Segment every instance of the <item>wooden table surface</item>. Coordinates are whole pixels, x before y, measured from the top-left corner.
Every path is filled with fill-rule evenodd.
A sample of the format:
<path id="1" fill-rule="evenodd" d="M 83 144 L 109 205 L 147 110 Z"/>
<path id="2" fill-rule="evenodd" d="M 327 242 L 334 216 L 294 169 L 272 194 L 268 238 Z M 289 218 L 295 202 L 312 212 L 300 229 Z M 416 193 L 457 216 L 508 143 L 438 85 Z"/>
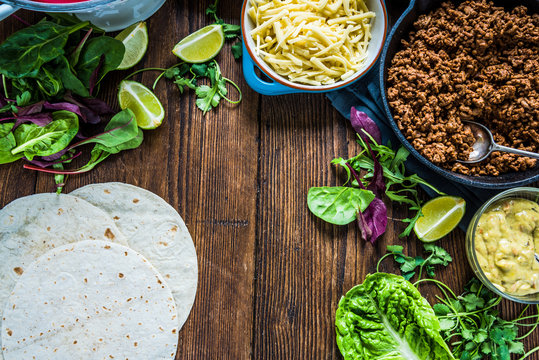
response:
<path id="1" fill-rule="evenodd" d="M 118 181 L 137 185 L 158 194 L 179 211 L 192 235 L 198 255 L 199 282 L 196 300 L 188 320 L 180 332 L 177 359 L 341 359 L 335 340 L 334 315 L 340 296 L 375 270 L 375 265 L 388 244 L 402 244 L 411 255 L 422 254 L 422 245 L 413 237 L 403 240 L 396 237 L 405 227 L 403 223 L 390 220 L 386 234 L 374 246 L 361 240 L 356 226 L 333 226 L 314 217 L 307 208 L 306 197 L 309 187 L 341 184 L 343 178 L 329 162 L 336 157 L 350 157 L 358 152 L 353 130 L 323 94 L 300 94 L 270 97 L 257 94 L 243 80 L 241 63 L 234 60 L 227 44 L 217 59 L 224 75 L 239 84 L 244 94 L 243 102 L 236 106 L 223 104 L 205 116 L 195 107 L 193 94 L 181 95 L 172 82 L 161 82 L 156 91 L 167 113 L 163 125 L 155 130 L 145 132 L 144 142 L 140 148 L 112 156 L 89 173 L 69 177 L 65 192 L 90 183 Z M 212 22 L 204 11 L 211 1 L 169 1 L 148 22 L 150 43 L 146 57 L 134 68 L 171 66 L 178 60 L 170 51 L 182 37 Z M 23 169 L 21 161 L 0 167 L 0 203 L 2 207 L 18 197 L 54 190 L 53 177 Z M 436 244 L 448 249 L 454 260 L 448 268 L 438 270 L 438 277 L 459 294 L 472 275 L 464 250 L 464 233 L 458 229 Z M 241 0 L 221 0 L 218 14 L 228 22 L 239 24 Z M 99 96 L 117 107 L 116 89 L 119 82 L 129 71 L 112 73 Z M 0 41 L 24 26 L 12 17 L 0 23 Z M 523 307 L 503 300 L 501 308 L 505 318 L 514 318 Z M 389 218 L 400 219 L 408 216 L 406 208 L 389 204 Z M 389 0 L 390 13 L 398 15 L 406 3 Z M 42 15 L 21 11 L 17 15 L 32 23 L 38 21 Z M 525 349 L 539 345 L 539 331 L 525 340 Z M 145 73 L 134 78 L 150 86 L 156 74 Z M 433 288 L 423 287 L 422 292 L 431 303 L 435 302 Z M 391 259 L 382 264 L 382 271 L 397 272 Z"/>

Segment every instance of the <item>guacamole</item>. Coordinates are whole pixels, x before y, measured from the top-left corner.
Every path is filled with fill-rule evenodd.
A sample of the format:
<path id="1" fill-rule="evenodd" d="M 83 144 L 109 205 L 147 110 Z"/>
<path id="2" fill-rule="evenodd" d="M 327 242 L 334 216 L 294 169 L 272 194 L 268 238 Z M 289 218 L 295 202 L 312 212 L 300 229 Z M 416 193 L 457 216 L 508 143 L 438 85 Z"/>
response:
<path id="1" fill-rule="evenodd" d="M 481 216 L 477 228 L 475 238 L 475 250 L 479 264 L 487 278 L 499 289 L 507 294 L 518 295 L 525 295 L 539 292 L 539 263 L 535 258 L 535 254 L 539 252 L 539 204 L 530 200 L 520 199 L 505 199 L 495 204 Z"/>

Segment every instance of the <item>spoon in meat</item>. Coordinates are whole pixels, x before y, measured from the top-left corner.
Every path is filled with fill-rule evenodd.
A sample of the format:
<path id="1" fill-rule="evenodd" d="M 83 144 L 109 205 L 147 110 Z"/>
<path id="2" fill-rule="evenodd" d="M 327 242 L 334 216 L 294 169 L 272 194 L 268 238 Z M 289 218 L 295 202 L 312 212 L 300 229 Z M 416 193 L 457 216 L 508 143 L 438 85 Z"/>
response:
<path id="1" fill-rule="evenodd" d="M 458 162 L 465 163 L 477 163 L 482 161 L 488 157 L 492 152 L 497 151 L 506 152 L 528 157 L 539 159 L 539 154 L 533 152 L 516 149 L 500 145 L 495 143 L 493 136 L 490 130 L 483 125 L 476 122 L 468 121 L 461 121 L 470 127 L 473 134 L 476 140 L 472 146 L 473 150 L 469 155 L 468 160 L 457 160 Z"/>

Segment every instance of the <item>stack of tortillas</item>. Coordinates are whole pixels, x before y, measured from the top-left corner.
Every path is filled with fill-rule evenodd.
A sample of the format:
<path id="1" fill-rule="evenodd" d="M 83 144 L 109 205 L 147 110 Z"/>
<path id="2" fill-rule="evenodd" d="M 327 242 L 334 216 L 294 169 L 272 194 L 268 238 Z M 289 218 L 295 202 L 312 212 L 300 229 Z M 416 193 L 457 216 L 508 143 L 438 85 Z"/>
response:
<path id="1" fill-rule="evenodd" d="M 114 359 L 145 360 L 174 359 L 178 340 L 178 332 L 188 317 L 195 298 L 197 283 L 197 259 L 192 239 L 182 219 L 176 210 L 155 194 L 141 188 L 121 183 L 105 183 L 85 186 L 69 194 L 39 194 L 17 199 L 0 210 L 0 310 L 2 355 L 5 360 L 34 359 L 38 360 L 97 359 Z"/>

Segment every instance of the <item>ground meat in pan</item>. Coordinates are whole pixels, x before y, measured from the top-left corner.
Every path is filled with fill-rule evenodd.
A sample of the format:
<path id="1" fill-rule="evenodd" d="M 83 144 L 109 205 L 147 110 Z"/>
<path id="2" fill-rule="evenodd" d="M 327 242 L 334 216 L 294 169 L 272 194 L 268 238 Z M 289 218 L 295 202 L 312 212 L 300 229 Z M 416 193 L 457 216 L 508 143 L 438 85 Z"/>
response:
<path id="1" fill-rule="evenodd" d="M 466 1 L 458 5 L 448 2 L 429 14 L 420 16 L 416 22 L 408 40 L 402 40 L 402 48 L 392 60 L 387 79 L 388 86 L 387 95 L 396 122 L 408 141 L 428 160 L 447 169 L 469 175 L 497 175 L 508 172 L 525 170 L 536 166 L 536 160 L 503 153 L 494 153 L 485 161 L 477 165 L 466 165 L 455 162 L 458 156 L 462 159 L 466 158 L 475 139 L 469 129 L 462 124 L 461 120 L 471 120 L 485 124 L 493 132 L 496 143 L 539 153 L 539 14 L 528 14 L 526 7 L 520 6 L 509 12 L 486 1 Z"/>

